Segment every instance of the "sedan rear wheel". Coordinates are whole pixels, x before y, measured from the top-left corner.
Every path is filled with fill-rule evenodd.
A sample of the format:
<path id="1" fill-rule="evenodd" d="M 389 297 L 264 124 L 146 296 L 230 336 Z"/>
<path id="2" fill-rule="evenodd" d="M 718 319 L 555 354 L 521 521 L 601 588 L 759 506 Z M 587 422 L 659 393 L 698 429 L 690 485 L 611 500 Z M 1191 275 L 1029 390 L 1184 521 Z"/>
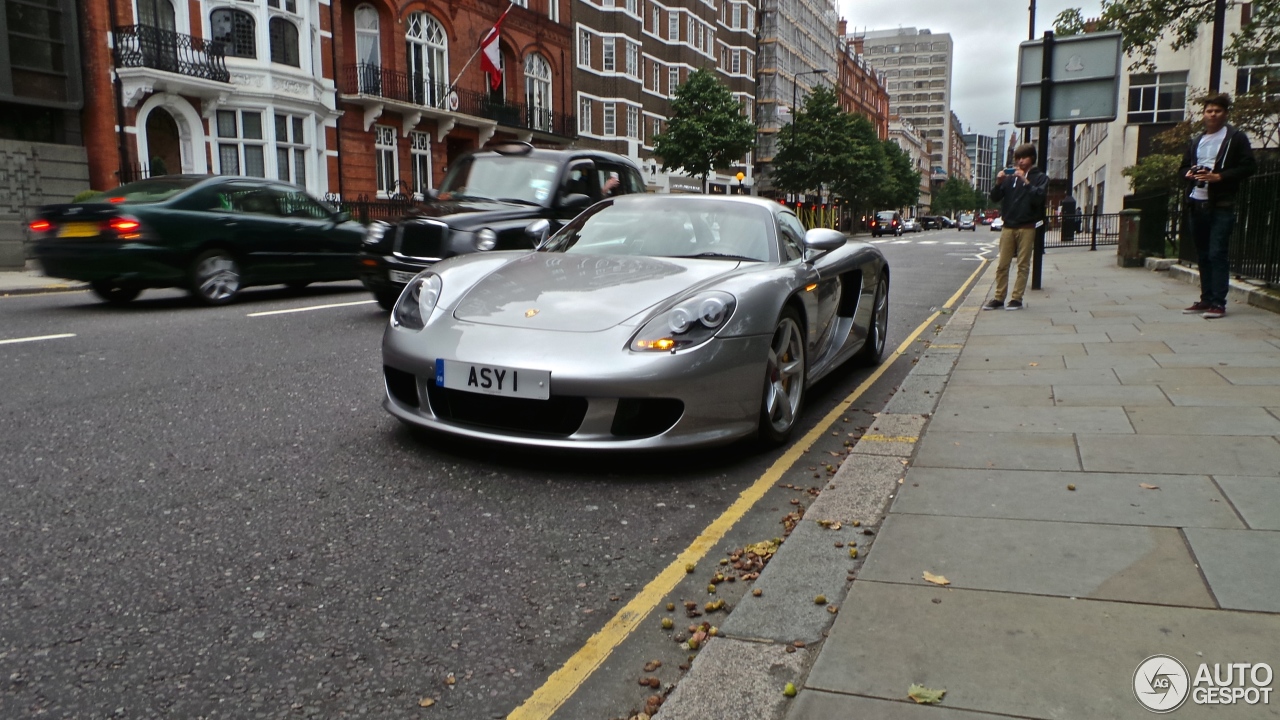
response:
<path id="1" fill-rule="evenodd" d="M 805 340 L 799 315 L 793 308 L 785 308 L 779 320 L 768 353 L 765 371 L 765 386 L 760 415 L 759 436 L 768 443 L 778 444 L 785 442 L 790 436 L 795 426 L 802 406 L 807 374 L 805 351 Z"/>
<path id="2" fill-rule="evenodd" d="M 225 250 L 215 249 L 204 252 L 195 259 L 192 268 L 190 292 L 197 301 L 206 305 L 220 305 L 230 303 L 239 292 L 241 287 L 240 268 L 234 258 Z"/>
<path id="3" fill-rule="evenodd" d="M 93 293 L 106 303 L 116 305 L 126 304 L 137 298 L 142 289 L 130 286 L 124 286 L 103 281 L 90 282 L 90 287 Z"/>

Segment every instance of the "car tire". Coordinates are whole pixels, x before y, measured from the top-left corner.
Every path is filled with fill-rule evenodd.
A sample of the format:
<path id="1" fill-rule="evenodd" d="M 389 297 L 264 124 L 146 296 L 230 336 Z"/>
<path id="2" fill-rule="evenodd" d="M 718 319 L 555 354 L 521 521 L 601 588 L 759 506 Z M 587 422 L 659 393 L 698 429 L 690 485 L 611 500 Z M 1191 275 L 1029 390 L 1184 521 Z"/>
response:
<path id="1" fill-rule="evenodd" d="M 876 288 L 873 303 L 867 338 L 862 348 L 854 357 L 855 362 L 862 366 L 874 366 L 880 363 L 885 349 L 888 325 L 889 311 L 888 293 L 889 283 L 888 276 L 882 273 Z"/>
<path id="2" fill-rule="evenodd" d="M 388 290 L 379 290 L 373 292 L 377 304 L 384 310 L 388 312 L 392 311 L 400 295 L 400 291 Z"/>
<path id="3" fill-rule="evenodd" d="M 95 281 L 90 283 L 90 289 L 101 300 L 112 305 L 124 305 L 137 298 L 141 292 L 141 288 L 116 284 L 103 281 Z"/>
<path id="4" fill-rule="evenodd" d="M 199 254 L 191 265 L 189 292 L 198 303 L 211 306 L 228 304 L 236 298 L 241 288 L 241 278 L 239 265 L 235 259 L 228 251 L 220 249 L 212 249 Z"/>
<path id="5" fill-rule="evenodd" d="M 806 343 L 799 314 L 794 308 L 786 307 L 781 314 L 771 341 L 765 365 L 765 380 L 759 420 L 759 436 L 763 441 L 772 445 L 782 444 L 789 439 L 797 423 L 803 404 L 807 374 Z"/>

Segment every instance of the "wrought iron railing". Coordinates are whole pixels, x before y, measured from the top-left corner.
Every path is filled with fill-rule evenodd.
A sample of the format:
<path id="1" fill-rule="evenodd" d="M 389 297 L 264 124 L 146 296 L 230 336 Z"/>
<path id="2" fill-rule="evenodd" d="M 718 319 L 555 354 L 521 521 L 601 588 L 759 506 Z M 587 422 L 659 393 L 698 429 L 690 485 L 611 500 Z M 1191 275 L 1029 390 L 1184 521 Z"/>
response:
<path id="1" fill-rule="evenodd" d="M 1095 250 L 1098 246 L 1118 245 L 1120 233 L 1120 214 L 1111 214 L 1090 213 L 1065 218 L 1058 216 L 1048 219 L 1045 234 L 1045 249 L 1073 247 L 1088 247 Z"/>
<path id="2" fill-rule="evenodd" d="M 113 31 L 113 51 L 116 68 L 145 67 L 187 76 L 229 83 L 230 75 L 226 67 L 224 50 L 221 42 L 208 40 L 147 25 L 116 26 Z"/>
<path id="3" fill-rule="evenodd" d="M 352 199 L 343 199 L 333 194 L 326 194 L 325 199 L 326 203 L 344 212 L 350 213 L 352 218 L 364 224 L 379 220 L 393 222 L 406 215 L 417 206 L 417 202 L 407 195 L 396 195 L 388 199 L 372 199 L 366 195 L 359 195 Z"/>
<path id="4" fill-rule="evenodd" d="M 558 114 L 547 108 L 530 108 L 520 103 L 511 103 L 494 99 L 491 95 L 456 88 L 451 91 L 447 83 L 427 82 L 422 75 L 367 63 L 344 66 L 341 76 L 340 89 L 343 94 L 372 96 L 494 120 L 501 126 L 527 129 L 565 137 L 577 137 L 577 122 L 575 116 Z"/>

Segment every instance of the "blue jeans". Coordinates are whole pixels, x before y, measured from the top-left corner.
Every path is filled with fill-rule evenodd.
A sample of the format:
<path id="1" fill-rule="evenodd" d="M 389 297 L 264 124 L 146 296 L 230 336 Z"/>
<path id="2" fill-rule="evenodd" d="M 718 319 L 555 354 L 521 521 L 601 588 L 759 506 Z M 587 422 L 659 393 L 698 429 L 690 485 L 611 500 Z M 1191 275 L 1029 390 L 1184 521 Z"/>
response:
<path id="1" fill-rule="evenodd" d="M 1225 307 L 1230 277 L 1228 251 L 1235 219 L 1235 207 L 1216 207 L 1209 204 L 1192 202 L 1189 214 L 1189 228 L 1197 248 L 1201 288 L 1201 302 L 1216 307 Z"/>

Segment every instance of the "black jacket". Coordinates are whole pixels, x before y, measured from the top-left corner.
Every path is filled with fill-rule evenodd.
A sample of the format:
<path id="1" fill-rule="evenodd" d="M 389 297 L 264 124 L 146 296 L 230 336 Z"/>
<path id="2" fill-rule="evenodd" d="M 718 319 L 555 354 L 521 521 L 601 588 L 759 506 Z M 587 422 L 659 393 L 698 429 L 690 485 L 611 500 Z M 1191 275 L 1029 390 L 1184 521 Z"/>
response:
<path id="1" fill-rule="evenodd" d="M 1227 132 L 1217 155 L 1213 170 L 1222 177 L 1221 181 L 1207 184 L 1210 202 L 1234 202 L 1241 181 L 1255 173 L 1257 166 L 1247 135 L 1228 123 L 1226 127 Z M 1197 149 L 1203 133 L 1189 140 L 1179 172 L 1179 177 L 1185 178 L 1187 172 L 1198 164 Z M 1186 183 L 1188 195 L 1194 185 L 1194 181 L 1187 178 Z"/>
<path id="2" fill-rule="evenodd" d="M 1007 176 L 1002 182 L 995 185 L 990 192 L 991 201 L 1001 202 L 1001 214 L 1005 227 L 1030 227 L 1044 219 L 1047 189 L 1049 181 L 1049 177 L 1037 167 L 1032 167 L 1025 181 L 1015 181 L 1016 176 Z"/>

